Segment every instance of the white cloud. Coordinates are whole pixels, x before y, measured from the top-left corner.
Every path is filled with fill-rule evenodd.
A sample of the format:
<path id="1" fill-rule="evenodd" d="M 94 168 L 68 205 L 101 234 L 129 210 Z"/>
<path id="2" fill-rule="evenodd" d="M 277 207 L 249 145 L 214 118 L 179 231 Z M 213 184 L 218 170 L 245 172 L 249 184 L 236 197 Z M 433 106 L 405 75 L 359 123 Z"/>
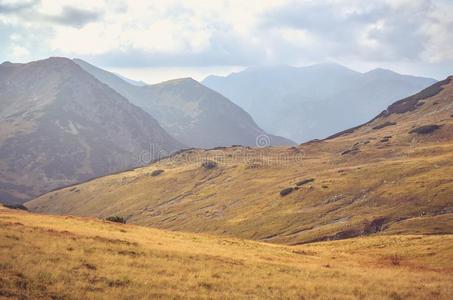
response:
<path id="1" fill-rule="evenodd" d="M 30 57 L 30 52 L 25 48 L 18 46 L 13 46 L 12 49 L 12 55 L 19 60 L 26 59 Z"/>
<path id="2" fill-rule="evenodd" d="M 147 66 L 192 66 L 279 64 L 298 64 L 331 60 L 354 64 L 426 64 L 434 64 L 441 74 L 453 66 L 453 22 L 453 3 L 448 0 L 381 0 L 377 1 L 341 0 L 308 1 L 296 0 L 218 0 L 214 1 L 202 0 L 149 0 L 124 1 L 120 0 L 79 0 L 75 2 L 67 0 L 31 0 L 8 2 L 6 6 L 0 1 L 0 38 L 11 42 L 0 53 L 7 60 L 30 56 L 37 58 L 54 55 L 79 56 L 118 67 L 136 67 L 140 64 Z M 11 35 L 22 37 L 13 42 Z"/>

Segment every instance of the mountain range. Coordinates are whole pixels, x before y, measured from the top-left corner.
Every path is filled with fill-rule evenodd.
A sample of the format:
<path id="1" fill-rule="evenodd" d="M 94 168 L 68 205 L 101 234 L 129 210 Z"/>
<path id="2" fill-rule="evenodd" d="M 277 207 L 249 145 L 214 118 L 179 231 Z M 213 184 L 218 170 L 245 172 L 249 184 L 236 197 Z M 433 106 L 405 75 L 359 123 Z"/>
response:
<path id="1" fill-rule="evenodd" d="M 302 67 L 279 66 L 259 67 L 252 67 L 240 72 L 231 74 L 227 76 L 210 76 L 203 80 L 203 84 L 219 92 L 249 112 L 259 125 L 265 130 L 271 133 L 287 137 L 295 141 L 300 142 L 324 138 L 337 132 L 363 123 L 372 118 L 390 104 L 397 100 L 417 92 L 434 83 L 434 79 L 397 74 L 389 70 L 377 69 L 364 73 L 357 72 L 338 64 L 328 63 Z"/>
<path id="2" fill-rule="evenodd" d="M 132 104 L 122 96 L 86 72 L 71 60 L 64 58 L 52 58 L 24 64 L 4 63 L 0 65 L 0 195 L 3 202 L 21 202 L 58 187 L 83 181 L 95 177 L 143 165 L 150 162 L 142 161 L 143 155 L 150 160 L 156 158 L 164 152 L 168 154 L 185 147 L 161 128 L 157 121 L 144 111 Z"/>
<path id="3" fill-rule="evenodd" d="M 268 135 L 246 112 L 221 95 L 191 79 L 178 79 L 151 86 L 123 78 L 78 60 L 52 58 L 25 64 L 3 63 L 0 67 L 0 201 L 11 203 L 0 206 L 0 297 L 42 299 L 224 299 L 225 295 L 237 299 L 324 299 L 337 298 L 404 299 L 452 299 L 453 190 L 453 76 L 393 103 L 363 123 L 335 133 L 324 139 L 293 145 L 286 139 Z M 329 82 L 317 92 L 326 96 L 336 80 L 348 80 L 349 72 Z M 373 78 L 369 94 L 381 95 Z M 367 76 L 378 77 L 384 71 L 378 70 Z M 212 149 L 185 148 L 202 145 Z M 396 80 L 395 88 L 406 85 Z M 281 142 L 284 146 L 264 147 Z"/>
<path id="4" fill-rule="evenodd" d="M 167 156 L 180 149 L 191 147 L 202 147 L 206 148 L 238 144 L 256 147 L 259 138 L 264 137 L 264 146 L 295 144 L 290 140 L 268 134 L 258 127 L 250 115 L 224 97 L 189 78 L 173 80 L 154 85 L 129 80 L 95 67 L 81 60 L 56 57 L 24 64 L 3 63 L 0 67 L 0 124 L 0 196 L 3 202 L 22 202 L 50 190 L 111 173 L 143 165 L 153 160 Z"/>
<path id="5" fill-rule="evenodd" d="M 145 167 L 105 177 L 46 194 L 25 204 L 32 211 L 55 214 L 65 214 L 106 218 L 113 215 L 120 216 L 131 223 L 166 229 L 218 234 L 278 243 L 294 244 L 347 238 L 375 234 L 453 234 L 453 207 L 451 201 L 453 194 L 453 76 L 427 88 L 416 94 L 396 102 L 365 124 L 338 133 L 323 141 L 313 141 L 294 147 L 260 148 L 235 147 L 208 150 L 198 149 L 188 150 Z"/>
<path id="6" fill-rule="evenodd" d="M 189 147 L 208 148 L 238 144 L 249 146 L 257 146 L 257 137 L 266 136 L 267 146 L 286 145 L 291 145 L 295 143 L 283 137 L 273 136 L 267 133 L 259 127 L 248 113 L 225 97 L 190 78 L 185 78 L 167 81 L 158 84 L 137 86 L 126 81 L 114 74 L 91 65 L 79 59 L 73 60 L 100 81 L 106 84 L 157 119 L 161 126 L 169 133 L 178 140 Z"/>

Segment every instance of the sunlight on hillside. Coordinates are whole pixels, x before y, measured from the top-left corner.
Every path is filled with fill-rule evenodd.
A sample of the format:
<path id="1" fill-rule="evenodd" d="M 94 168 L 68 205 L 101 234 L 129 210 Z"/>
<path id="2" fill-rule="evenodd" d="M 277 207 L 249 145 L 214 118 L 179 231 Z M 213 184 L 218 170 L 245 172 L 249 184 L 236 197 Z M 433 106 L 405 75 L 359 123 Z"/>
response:
<path id="1" fill-rule="evenodd" d="M 365 238 L 292 247 L 272 245 L 243 240 L 163 231 L 130 225 L 123 225 L 85 218 L 44 216 L 1 208 L 0 213 L 0 267 L 2 275 L 0 282 L 0 295 L 4 297 L 22 298 L 95 299 L 208 298 L 288 298 L 311 299 L 316 298 L 419 299 L 451 299 L 453 276 L 453 236 L 394 236 Z"/>

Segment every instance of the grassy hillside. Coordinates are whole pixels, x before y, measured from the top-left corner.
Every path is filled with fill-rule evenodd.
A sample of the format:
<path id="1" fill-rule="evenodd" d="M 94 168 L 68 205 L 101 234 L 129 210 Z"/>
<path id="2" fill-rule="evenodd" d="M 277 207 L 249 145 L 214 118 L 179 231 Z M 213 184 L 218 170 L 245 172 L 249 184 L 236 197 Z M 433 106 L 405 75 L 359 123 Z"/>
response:
<path id="1" fill-rule="evenodd" d="M 220 298 L 245 299 L 284 298 L 301 299 L 330 298 L 345 299 L 356 298 L 379 299 L 451 299 L 453 295 L 453 236 L 399 236 L 371 237 L 298 246 L 281 246 L 237 239 L 172 232 L 131 225 L 118 224 L 87 218 L 39 215 L 0 207 L 0 297 L 43 299 L 136 299 L 182 298 L 189 299 Z"/>
<path id="2" fill-rule="evenodd" d="M 221 148 L 208 150 L 190 150 L 146 167 L 101 178 L 44 195 L 28 203 L 27 207 L 39 212 L 104 217 L 119 215 L 126 218 L 128 223 L 152 226 L 165 229 L 213 233 L 273 242 L 293 244 L 324 240 L 339 239 L 371 234 L 436 234 L 453 233 L 453 83 L 445 81 L 415 96 L 392 105 L 388 111 L 364 126 L 338 135 L 330 140 L 309 142 L 298 147 L 253 149 L 244 147 Z M 213 168 L 202 167 L 205 161 L 217 162 Z M 155 170 L 164 170 L 159 175 L 153 176 Z M 283 189 L 289 194 L 281 196 Z M 307 178 L 312 180 L 302 184 Z"/>

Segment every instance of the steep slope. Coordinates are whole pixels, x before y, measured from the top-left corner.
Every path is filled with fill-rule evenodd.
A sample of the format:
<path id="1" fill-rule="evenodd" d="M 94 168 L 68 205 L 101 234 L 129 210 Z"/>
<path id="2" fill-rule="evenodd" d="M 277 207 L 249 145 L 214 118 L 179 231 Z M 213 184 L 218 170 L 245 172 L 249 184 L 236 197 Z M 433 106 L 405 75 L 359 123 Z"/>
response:
<path id="1" fill-rule="evenodd" d="M 266 134 L 266 143 L 273 145 L 293 145 L 293 142 L 285 138 L 269 135 L 263 131 L 245 111 L 218 93 L 202 85 L 190 78 L 177 79 L 153 85 L 141 86 L 132 85 L 113 74 L 89 64 L 76 58 L 75 62 L 98 79 L 113 88 L 133 103 L 142 108 L 156 118 L 159 122 L 170 134 L 183 143 L 191 147 L 210 148 L 220 146 L 230 146 L 236 144 L 251 146 L 257 146 L 257 138 Z"/>
<path id="2" fill-rule="evenodd" d="M 362 74 L 336 64 L 321 64 L 307 67 L 296 68 L 287 66 L 250 68 L 244 71 L 224 77 L 210 76 L 203 80 L 203 84 L 221 93 L 249 112 L 261 127 L 272 133 L 286 136 L 298 142 L 323 138 L 334 133 L 365 122 L 376 115 L 383 109 L 395 101 L 419 91 L 435 82 L 433 79 L 401 75 L 388 70 L 378 69 Z"/>
<path id="3" fill-rule="evenodd" d="M 201 150 L 186 151 L 170 158 L 140 169 L 97 179 L 93 181 L 47 194 L 26 204 L 32 210 L 49 213 L 106 217 L 112 215 L 126 216 L 128 222 L 167 229 L 222 234 L 281 243 L 295 244 L 321 240 L 338 239 L 378 233 L 386 234 L 405 233 L 439 234 L 453 233 L 453 83 L 450 77 L 413 96 L 395 103 L 373 120 L 363 126 L 343 132 L 328 140 L 309 142 L 298 147 L 284 148 L 252 149 L 237 147 L 207 151 Z M 149 176 L 156 170 L 165 170 L 157 176 Z M 217 165 L 206 161 L 216 161 Z"/>
<path id="4" fill-rule="evenodd" d="M 453 295 L 453 276 L 451 264 L 453 257 L 453 236 L 394 236 L 361 238 L 349 240 L 290 247 L 243 240 L 165 231 L 129 225 L 117 224 L 84 218 L 37 215 L 0 208 L 0 295 L 7 298 L 50 299 L 221 299 L 229 298 L 236 299 L 331 299 L 333 294 L 338 299 L 364 298 L 369 299 L 451 299 Z"/>
<path id="5" fill-rule="evenodd" d="M 143 152 L 156 151 L 153 153 L 146 153 L 148 157 L 162 150 L 170 152 L 182 148 L 181 144 L 168 135 L 150 115 L 130 103 L 123 97 L 97 80 L 69 59 L 61 58 L 50 59 L 23 64 L 3 63 L 0 67 L 0 195 L 4 201 L 24 201 L 55 188 L 144 164 L 150 161 L 141 161 Z"/>

